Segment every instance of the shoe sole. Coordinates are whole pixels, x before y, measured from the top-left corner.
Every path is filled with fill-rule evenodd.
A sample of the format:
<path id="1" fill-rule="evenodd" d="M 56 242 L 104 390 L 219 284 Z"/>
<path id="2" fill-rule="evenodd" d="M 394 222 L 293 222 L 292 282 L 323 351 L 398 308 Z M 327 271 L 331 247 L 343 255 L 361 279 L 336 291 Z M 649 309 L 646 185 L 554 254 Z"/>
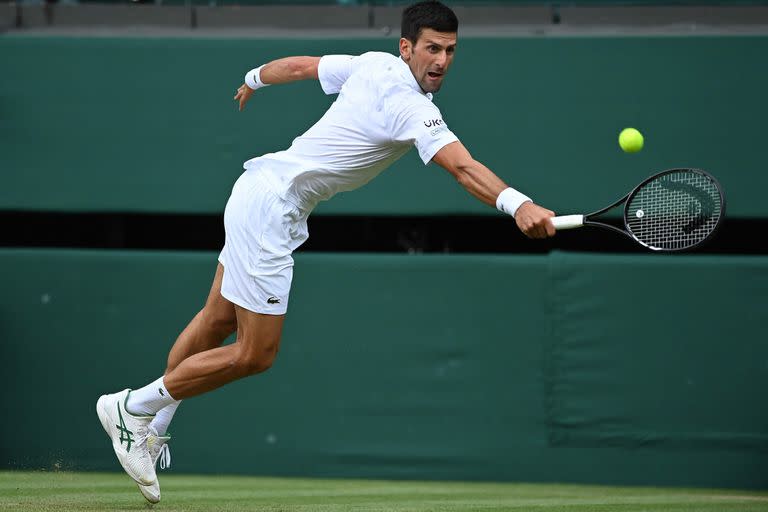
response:
<path id="1" fill-rule="evenodd" d="M 160 496 L 155 497 L 155 496 L 146 494 L 144 489 L 149 486 L 145 486 L 139 485 L 137 484 L 138 488 L 142 495 L 148 502 L 152 504 L 156 504 L 160 502 Z"/>
<path id="2" fill-rule="evenodd" d="M 143 480 L 135 477 L 131 474 L 122 460 L 117 454 L 122 449 L 119 443 L 116 443 L 110 434 L 110 422 L 108 413 L 103 403 L 107 400 L 107 395 L 102 395 L 97 402 L 96 408 L 99 419 L 110 441 L 112 441 L 113 449 L 117 458 L 124 470 L 138 485 L 147 486 L 153 485 L 156 482 Z"/>

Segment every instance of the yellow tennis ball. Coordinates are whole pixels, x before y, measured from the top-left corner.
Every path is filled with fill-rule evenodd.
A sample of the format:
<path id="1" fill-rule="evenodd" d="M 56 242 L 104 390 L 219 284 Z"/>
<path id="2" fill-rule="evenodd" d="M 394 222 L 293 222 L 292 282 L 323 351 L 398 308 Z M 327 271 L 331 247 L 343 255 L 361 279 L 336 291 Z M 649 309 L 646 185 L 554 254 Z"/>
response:
<path id="1" fill-rule="evenodd" d="M 644 140 L 643 136 L 636 128 L 624 128 L 619 135 L 619 144 L 624 152 L 631 153 L 639 152 L 643 148 Z"/>

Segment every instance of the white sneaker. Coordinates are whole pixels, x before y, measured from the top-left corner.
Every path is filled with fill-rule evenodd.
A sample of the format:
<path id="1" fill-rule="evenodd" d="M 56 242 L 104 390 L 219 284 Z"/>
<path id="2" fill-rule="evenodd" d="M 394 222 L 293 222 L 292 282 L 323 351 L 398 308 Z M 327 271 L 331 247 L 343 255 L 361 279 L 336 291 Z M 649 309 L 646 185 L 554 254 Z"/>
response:
<path id="1" fill-rule="evenodd" d="M 170 435 L 161 436 L 157 434 L 154 428 L 150 427 L 147 439 L 147 443 L 153 464 L 156 466 L 159 459 L 161 470 L 170 467 L 171 459 L 169 446 L 166 444 L 170 439 Z M 160 492 L 159 479 L 152 485 L 146 486 L 138 485 L 140 491 L 147 501 L 153 504 L 158 503 L 161 497 Z"/>
<path id="2" fill-rule="evenodd" d="M 98 399 L 96 408 L 101 424 L 112 441 L 114 451 L 121 465 L 128 475 L 138 483 L 142 485 L 153 485 L 157 481 L 154 465 L 147 444 L 147 439 L 149 432 L 149 424 L 154 416 L 133 415 L 126 410 L 125 406 L 131 389 L 126 389 L 116 394 L 103 395 Z"/>

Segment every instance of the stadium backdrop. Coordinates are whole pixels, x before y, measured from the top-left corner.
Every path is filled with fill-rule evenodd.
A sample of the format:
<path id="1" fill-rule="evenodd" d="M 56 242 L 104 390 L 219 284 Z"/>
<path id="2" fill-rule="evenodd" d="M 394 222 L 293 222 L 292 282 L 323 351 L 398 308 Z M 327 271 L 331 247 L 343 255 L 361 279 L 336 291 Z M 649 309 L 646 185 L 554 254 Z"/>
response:
<path id="1" fill-rule="evenodd" d="M 768 414 L 764 399 L 768 373 L 765 323 L 768 261 L 765 256 L 714 256 L 588 255 L 557 252 L 541 256 L 297 254 L 296 284 L 281 354 L 273 371 L 184 404 L 173 428 L 175 471 L 431 478 L 498 479 L 754 487 L 768 486 Z M 284 147 L 332 101 L 312 82 L 262 90 L 243 114 L 230 101 L 245 68 L 278 56 L 300 53 L 349 53 L 394 49 L 394 39 L 286 41 L 282 40 L 1 37 L 0 124 L 0 209 L 30 211 L 220 213 L 243 159 Z M 437 100 L 447 121 L 475 155 L 510 182 L 558 211 L 588 209 L 607 202 L 654 170 L 677 166 L 703 167 L 719 177 L 729 195 L 729 216 L 761 219 L 768 216 L 762 128 L 767 113 L 768 70 L 758 64 L 768 50 L 766 37 L 573 38 L 464 39 L 452 75 Z M 163 371 L 164 355 L 178 331 L 202 303 L 216 262 L 214 253 L 0 249 L 0 350 L 3 409 L 13 412 L 14 423 L 3 422 L 0 467 L 117 469 L 92 410 L 96 396 L 119 385 L 137 386 Z M 409 156 L 366 188 L 319 207 L 318 215 L 497 214 L 475 203 L 444 173 Z M 624 125 L 640 126 L 647 134 L 647 150 L 630 157 L 619 152 L 615 136 Z M 51 422 L 66 413 L 66 424 Z"/>

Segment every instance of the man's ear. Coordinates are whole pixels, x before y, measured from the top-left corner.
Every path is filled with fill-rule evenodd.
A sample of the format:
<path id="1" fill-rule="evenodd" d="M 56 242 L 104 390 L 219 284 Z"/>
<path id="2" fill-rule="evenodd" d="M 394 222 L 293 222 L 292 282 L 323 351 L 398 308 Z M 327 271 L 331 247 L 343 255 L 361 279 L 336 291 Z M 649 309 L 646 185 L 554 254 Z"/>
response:
<path id="1" fill-rule="evenodd" d="M 408 62 L 411 57 L 412 47 L 412 43 L 406 38 L 401 38 L 399 42 L 399 46 L 400 54 L 404 61 Z"/>

